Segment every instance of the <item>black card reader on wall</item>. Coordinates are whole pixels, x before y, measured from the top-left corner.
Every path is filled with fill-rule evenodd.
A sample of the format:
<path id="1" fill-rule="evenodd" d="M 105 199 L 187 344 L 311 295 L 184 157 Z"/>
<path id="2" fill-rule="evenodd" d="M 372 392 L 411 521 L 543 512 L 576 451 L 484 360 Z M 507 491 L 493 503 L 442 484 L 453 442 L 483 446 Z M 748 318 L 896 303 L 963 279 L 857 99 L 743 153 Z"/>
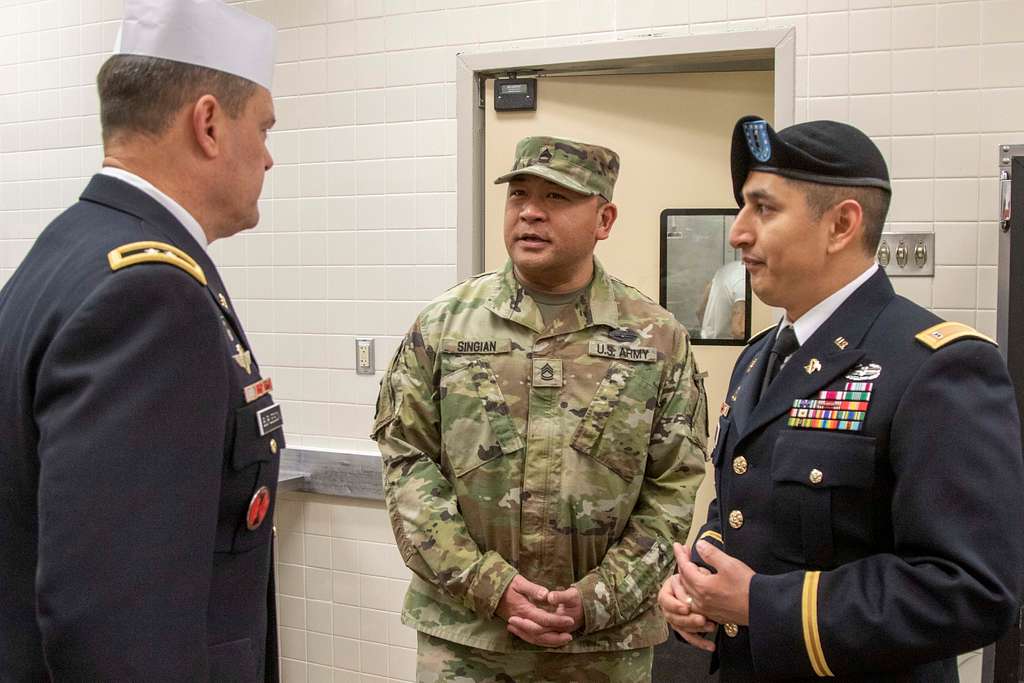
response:
<path id="1" fill-rule="evenodd" d="M 537 78 L 508 78 L 506 79 L 496 79 L 494 87 L 494 111 L 507 111 L 536 110 Z"/>

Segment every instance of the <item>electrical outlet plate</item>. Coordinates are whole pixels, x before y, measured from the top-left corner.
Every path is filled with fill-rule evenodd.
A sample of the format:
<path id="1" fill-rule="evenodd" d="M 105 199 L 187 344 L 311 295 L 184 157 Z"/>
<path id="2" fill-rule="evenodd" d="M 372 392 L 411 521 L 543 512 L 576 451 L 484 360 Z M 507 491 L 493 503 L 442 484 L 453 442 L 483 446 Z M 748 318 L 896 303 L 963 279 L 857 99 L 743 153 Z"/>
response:
<path id="1" fill-rule="evenodd" d="M 877 261 L 890 277 L 919 276 L 934 276 L 934 233 L 891 233 L 883 232 L 876 256 Z"/>
<path id="2" fill-rule="evenodd" d="M 374 338 L 356 338 L 356 370 L 357 374 L 367 374 L 371 375 L 375 373 L 374 346 Z"/>

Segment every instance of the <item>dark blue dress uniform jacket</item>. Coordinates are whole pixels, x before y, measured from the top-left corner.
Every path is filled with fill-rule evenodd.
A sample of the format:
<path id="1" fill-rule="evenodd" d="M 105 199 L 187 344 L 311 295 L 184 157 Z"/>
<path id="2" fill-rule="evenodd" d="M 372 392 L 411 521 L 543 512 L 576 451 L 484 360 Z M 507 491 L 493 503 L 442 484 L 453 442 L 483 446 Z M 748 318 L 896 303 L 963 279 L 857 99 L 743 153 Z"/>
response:
<path id="1" fill-rule="evenodd" d="M 756 570 L 750 589 L 750 626 L 718 628 L 717 653 L 723 681 L 806 679 L 832 675 L 846 681 L 957 681 L 955 655 L 993 642 L 1015 618 L 1024 565 L 1024 467 L 1017 407 L 1004 361 L 993 344 L 968 335 L 934 350 L 915 337 L 942 320 L 896 294 L 881 270 L 859 287 L 786 363 L 761 401 L 757 398 L 774 333 L 755 339 L 738 359 L 719 423 L 714 459 L 717 495 L 699 535 Z M 843 390 L 852 370 L 873 364 L 880 366 L 861 431 L 789 427 L 787 421 L 794 399 L 816 398 L 820 390 Z"/>
<path id="2" fill-rule="evenodd" d="M 250 347 L 214 265 L 181 224 L 149 196 L 120 180 L 97 174 L 77 203 L 49 224 L 0 294 L 0 681 L 253 681 L 277 677 L 271 570 L 272 506 L 263 524 L 250 532 L 245 518 L 253 495 L 263 485 L 275 492 L 278 467 L 276 451 L 285 445 L 280 430 L 260 437 L 255 412 L 273 403 L 269 395 L 247 404 L 242 389 L 261 377 L 254 362 L 248 372 L 232 357 Z M 195 259 L 205 274 L 207 286 L 176 265 L 145 262 L 113 272 L 107 253 L 127 243 L 153 240 L 176 246 Z"/>

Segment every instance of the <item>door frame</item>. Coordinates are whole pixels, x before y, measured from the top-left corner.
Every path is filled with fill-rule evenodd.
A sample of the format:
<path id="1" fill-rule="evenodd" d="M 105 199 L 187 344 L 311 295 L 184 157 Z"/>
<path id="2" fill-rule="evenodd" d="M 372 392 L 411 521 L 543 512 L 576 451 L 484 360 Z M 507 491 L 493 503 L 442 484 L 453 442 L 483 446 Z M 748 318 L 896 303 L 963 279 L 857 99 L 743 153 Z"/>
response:
<path id="1" fill-rule="evenodd" d="M 456 274 L 459 281 L 480 272 L 483 266 L 484 210 L 484 187 L 485 83 L 488 78 L 510 74 L 540 77 L 645 73 L 747 71 L 774 71 L 773 124 L 777 130 L 795 123 L 796 29 L 783 29 L 627 40 L 579 45 L 484 53 L 459 53 L 456 57 L 457 168 Z"/>

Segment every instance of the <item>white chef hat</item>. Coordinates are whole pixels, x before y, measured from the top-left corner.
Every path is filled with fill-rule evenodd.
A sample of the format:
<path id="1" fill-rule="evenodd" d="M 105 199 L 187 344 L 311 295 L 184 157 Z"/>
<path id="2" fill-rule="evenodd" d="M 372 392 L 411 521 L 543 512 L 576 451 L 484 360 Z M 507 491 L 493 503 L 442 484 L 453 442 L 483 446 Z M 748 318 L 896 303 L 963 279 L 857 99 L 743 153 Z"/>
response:
<path id="1" fill-rule="evenodd" d="M 229 73 L 252 81 L 270 90 L 272 82 L 276 30 L 273 25 L 242 10 L 226 5 L 220 0 L 124 0 L 124 17 L 112 53 L 151 56 L 205 67 Z"/>

